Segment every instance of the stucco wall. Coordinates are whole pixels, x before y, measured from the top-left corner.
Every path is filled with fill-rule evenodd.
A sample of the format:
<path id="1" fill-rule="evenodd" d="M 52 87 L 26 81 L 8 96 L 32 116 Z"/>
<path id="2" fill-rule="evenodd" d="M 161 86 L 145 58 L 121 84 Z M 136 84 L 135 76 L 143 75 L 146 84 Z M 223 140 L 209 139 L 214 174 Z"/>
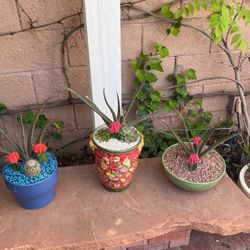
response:
<path id="1" fill-rule="evenodd" d="M 63 144 L 77 138 L 82 134 L 87 135 L 91 130 L 91 112 L 82 104 L 76 103 L 69 98 L 69 94 L 63 90 L 63 86 L 67 86 L 67 82 L 63 73 L 63 61 L 61 46 L 65 34 L 78 25 L 84 20 L 81 14 L 66 19 L 59 23 L 54 23 L 63 18 L 82 11 L 82 0 L 18 0 L 0 1 L 0 102 L 5 103 L 11 113 L 0 117 L 0 125 L 12 136 L 16 136 L 16 113 L 20 110 L 43 102 L 48 97 L 52 98 L 48 101 L 52 104 L 45 111 L 49 118 L 64 120 L 65 126 Z M 218 75 L 233 77 L 233 71 L 225 65 L 216 62 L 224 60 L 225 56 L 203 36 L 193 31 L 183 29 L 178 38 L 166 35 L 166 24 L 162 23 L 151 18 L 146 18 L 135 20 L 129 20 L 126 14 L 122 13 L 122 84 L 124 98 L 128 97 L 133 87 L 133 72 L 130 66 L 131 60 L 138 56 L 141 50 L 149 53 L 152 49 L 152 45 L 155 41 L 159 41 L 166 45 L 170 52 L 170 56 L 164 61 L 165 73 L 159 75 L 159 80 L 155 85 L 165 96 L 169 95 L 168 85 L 166 76 L 173 71 L 174 61 L 177 57 L 177 62 L 185 68 L 196 68 L 198 79 Z M 79 29 L 68 40 L 65 53 L 65 63 L 69 80 L 71 87 L 86 95 L 90 94 L 89 89 L 86 46 L 84 40 L 84 29 Z M 237 90 L 234 84 L 219 80 L 215 81 L 207 81 L 196 86 L 189 88 L 191 94 L 206 94 L 220 91 L 233 92 Z M 225 111 L 229 96 L 203 98 L 203 107 L 205 111 L 213 111 L 215 116 L 225 116 Z M 150 10 L 160 7 L 164 0 L 148 0 L 137 5 Z M 190 23 L 206 28 L 204 18 L 207 13 L 200 13 L 189 20 Z M 250 90 L 250 73 L 249 62 L 242 76 L 246 90 Z M 34 21 L 33 26 L 50 24 L 54 24 L 37 29 L 25 31 L 30 28 L 30 21 L 27 15 Z M 250 42 L 250 34 L 249 30 L 245 32 L 245 36 Z M 15 34 L 5 35 L 11 32 L 20 32 Z M 130 12 L 130 16 L 136 15 L 134 12 Z M 129 2 L 125 0 L 121 2 Z"/>

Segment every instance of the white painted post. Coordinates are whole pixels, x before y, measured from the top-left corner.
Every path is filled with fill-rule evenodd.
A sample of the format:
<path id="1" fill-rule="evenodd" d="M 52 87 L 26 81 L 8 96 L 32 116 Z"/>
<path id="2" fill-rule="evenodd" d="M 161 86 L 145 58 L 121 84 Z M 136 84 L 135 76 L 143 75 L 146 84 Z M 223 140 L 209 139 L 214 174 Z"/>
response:
<path id="1" fill-rule="evenodd" d="M 117 104 L 116 91 L 121 99 L 121 39 L 120 16 L 120 0 L 85 0 L 85 22 L 89 61 L 89 69 L 92 93 L 92 99 L 105 114 L 111 117 L 111 115 L 103 99 L 103 89 L 105 88 L 106 95 L 109 102 L 114 109 L 117 110 Z M 93 121 L 95 128 L 103 123 L 102 119 L 96 114 L 94 114 Z"/>

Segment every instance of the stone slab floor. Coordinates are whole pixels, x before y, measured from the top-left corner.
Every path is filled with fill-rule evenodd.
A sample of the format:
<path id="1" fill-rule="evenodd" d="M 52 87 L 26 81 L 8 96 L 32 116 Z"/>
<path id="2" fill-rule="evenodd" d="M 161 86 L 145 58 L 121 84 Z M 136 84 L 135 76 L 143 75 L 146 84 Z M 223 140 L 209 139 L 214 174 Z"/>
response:
<path id="1" fill-rule="evenodd" d="M 172 248 L 169 249 L 174 250 L 225 250 L 229 249 L 234 250 L 250 250 L 250 234 L 247 234 L 243 233 L 235 235 L 229 236 L 223 236 L 216 234 L 210 234 L 198 231 L 193 230 L 191 236 L 189 245 L 187 246 Z"/>

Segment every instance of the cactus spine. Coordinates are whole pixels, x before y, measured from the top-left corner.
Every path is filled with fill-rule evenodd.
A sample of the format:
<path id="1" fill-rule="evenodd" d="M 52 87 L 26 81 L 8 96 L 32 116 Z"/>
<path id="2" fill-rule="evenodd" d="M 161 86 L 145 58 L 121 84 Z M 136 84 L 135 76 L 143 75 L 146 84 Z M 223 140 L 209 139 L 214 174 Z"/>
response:
<path id="1" fill-rule="evenodd" d="M 41 170 L 41 168 L 40 164 L 37 160 L 33 159 L 28 159 L 30 160 L 27 160 L 24 166 L 24 173 L 28 176 L 34 177 L 40 174 Z"/>

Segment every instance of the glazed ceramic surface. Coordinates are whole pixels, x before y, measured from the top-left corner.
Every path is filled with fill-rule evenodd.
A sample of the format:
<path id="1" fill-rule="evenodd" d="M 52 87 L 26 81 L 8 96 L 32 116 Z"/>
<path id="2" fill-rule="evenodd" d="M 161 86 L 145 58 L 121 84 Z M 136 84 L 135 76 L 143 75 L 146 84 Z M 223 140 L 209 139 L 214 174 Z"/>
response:
<path id="1" fill-rule="evenodd" d="M 141 136 L 139 143 L 137 146 L 124 152 L 120 152 L 107 150 L 98 147 L 94 142 L 92 136 L 90 140 L 90 146 L 94 154 L 95 161 L 98 174 L 102 184 L 104 185 L 104 187 L 111 191 L 121 191 L 127 188 L 131 182 L 134 174 L 137 168 L 139 156 L 142 149 L 144 143 L 144 139 L 142 135 Z"/>

